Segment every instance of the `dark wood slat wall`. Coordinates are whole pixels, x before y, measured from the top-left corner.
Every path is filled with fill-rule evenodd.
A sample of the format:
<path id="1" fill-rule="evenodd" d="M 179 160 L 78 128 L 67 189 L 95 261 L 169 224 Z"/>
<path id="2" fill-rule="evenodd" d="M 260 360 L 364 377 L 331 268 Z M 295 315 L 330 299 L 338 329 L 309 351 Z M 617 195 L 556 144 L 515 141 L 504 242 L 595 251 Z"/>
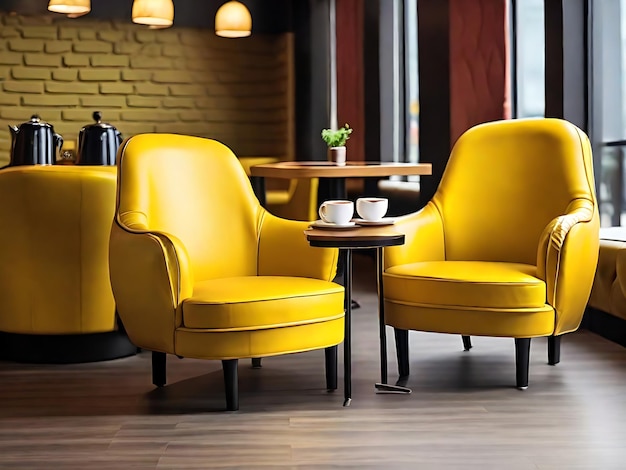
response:
<path id="1" fill-rule="evenodd" d="M 381 128 L 380 117 L 381 104 L 380 99 L 380 52 L 379 48 L 380 34 L 379 18 L 380 14 L 380 1 L 386 0 L 368 0 L 364 5 L 364 36 L 363 40 L 364 54 L 364 116 L 365 120 L 364 127 L 365 132 L 364 143 L 365 159 L 369 161 L 381 161 L 381 139 L 380 132 Z"/>
<path id="2" fill-rule="evenodd" d="M 588 104 L 588 82 L 587 77 L 588 67 L 586 50 L 588 43 L 587 30 L 588 6 L 587 0 L 557 0 L 544 2 L 545 34 L 545 87 L 546 93 L 545 100 L 546 106 L 545 113 L 546 117 L 565 118 L 585 131 L 589 131 Z"/>
<path id="3" fill-rule="evenodd" d="M 435 193 L 448 160 L 451 145 L 450 126 L 450 68 L 449 27 L 449 0 L 420 0 L 418 19 L 418 55 L 420 104 L 419 125 L 419 147 L 420 161 L 424 163 L 432 163 L 433 173 L 431 177 L 421 179 L 421 201 L 427 203 Z"/>
<path id="4" fill-rule="evenodd" d="M 363 0 L 336 0 L 337 88 L 337 113 L 339 126 L 349 123 L 353 130 L 347 145 L 347 160 L 362 161 L 365 157 L 364 143 L 365 129 L 364 71 L 363 49 L 364 23 L 364 9 Z"/>
<path id="5" fill-rule="evenodd" d="M 295 160 L 326 160 L 326 146 L 320 135 L 321 129 L 328 127 L 329 123 L 329 113 L 328 92 L 330 84 L 328 71 L 330 62 L 329 51 L 329 0 L 295 0 L 293 4 L 294 49 L 295 85 Z"/>

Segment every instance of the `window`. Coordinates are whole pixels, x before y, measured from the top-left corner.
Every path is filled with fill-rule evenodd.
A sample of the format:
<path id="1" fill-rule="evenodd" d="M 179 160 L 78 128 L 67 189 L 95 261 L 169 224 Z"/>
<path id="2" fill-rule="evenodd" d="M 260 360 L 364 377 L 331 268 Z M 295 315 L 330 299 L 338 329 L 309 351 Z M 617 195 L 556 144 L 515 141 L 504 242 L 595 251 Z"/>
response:
<path id="1" fill-rule="evenodd" d="M 406 127 L 408 129 L 405 156 L 404 162 L 419 163 L 419 149 L 418 145 L 419 137 L 419 96 L 418 67 L 417 0 L 405 0 L 404 14 L 405 20 L 405 32 L 404 36 L 405 44 L 405 80 L 407 101 L 406 112 L 406 118 L 407 122 Z"/>
<path id="2" fill-rule="evenodd" d="M 515 106 L 514 116 L 518 118 L 531 117 L 541 117 L 545 115 L 545 65 L 544 0 L 513 0 L 512 8 L 514 17 L 514 22 L 512 30 L 512 42 L 515 46 L 514 85 Z"/>
<path id="3" fill-rule="evenodd" d="M 595 171 L 598 188 L 599 207 L 602 226 L 617 226 L 626 225 L 626 200 L 624 186 L 625 175 L 624 166 L 624 154 L 626 150 L 626 105 L 623 100 L 626 95 L 626 50 L 624 46 L 626 39 L 626 0 L 604 0 L 599 2 L 592 2 L 591 11 L 592 22 L 591 29 L 592 54 L 591 58 L 592 76 L 591 94 L 592 98 L 592 138 L 594 147 Z"/>
<path id="4" fill-rule="evenodd" d="M 382 2 L 380 19 L 381 31 L 380 53 L 381 81 L 381 116 L 388 116 L 392 118 L 381 121 L 381 151 L 384 160 L 415 163 L 419 162 L 419 113 L 418 68 L 417 0 L 392 0 Z M 419 176 L 403 177 L 393 176 L 390 180 L 418 182 Z"/>

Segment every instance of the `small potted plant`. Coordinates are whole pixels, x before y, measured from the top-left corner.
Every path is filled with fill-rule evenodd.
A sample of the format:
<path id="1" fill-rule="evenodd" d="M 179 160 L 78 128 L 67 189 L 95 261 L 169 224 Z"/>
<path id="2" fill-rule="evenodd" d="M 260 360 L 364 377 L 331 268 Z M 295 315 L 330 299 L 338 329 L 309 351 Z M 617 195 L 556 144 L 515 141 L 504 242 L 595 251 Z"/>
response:
<path id="1" fill-rule="evenodd" d="M 322 138 L 328 147 L 328 159 L 329 161 L 338 165 L 345 165 L 346 161 L 346 149 L 345 144 L 353 130 L 352 130 L 347 123 L 338 129 L 323 129 L 321 133 Z"/>

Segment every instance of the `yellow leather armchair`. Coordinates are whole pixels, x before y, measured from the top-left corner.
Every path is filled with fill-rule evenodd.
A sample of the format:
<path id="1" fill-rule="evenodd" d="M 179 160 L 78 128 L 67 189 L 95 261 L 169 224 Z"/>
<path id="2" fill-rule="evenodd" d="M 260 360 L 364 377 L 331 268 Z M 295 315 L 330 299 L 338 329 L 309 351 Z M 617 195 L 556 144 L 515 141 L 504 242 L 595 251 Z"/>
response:
<path id="1" fill-rule="evenodd" d="M 51 362 L 55 363 L 86 362 L 115 358 L 134 354 L 136 349 L 121 330 L 116 317 L 116 309 L 109 278 L 108 259 L 109 238 L 115 205 L 116 169 L 112 167 L 47 166 L 35 165 L 10 167 L 0 171 L 0 327 L 5 358 L 22 362 Z"/>
<path id="2" fill-rule="evenodd" d="M 548 336 L 548 361 L 552 366 L 560 361 L 560 336 L 579 327 L 592 284 L 598 257 L 599 219 L 594 184 L 591 147 L 586 135 L 571 123 L 555 119 L 529 119 L 486 123 L 468 130 L 455 144 L 436 194 L 422 210 L 397 220 L 397 228 L 406 233 L 406 245 L 385 249 L 384 306 L 387 324 L 395 327 L 399 374 L 403 379 L 409 375 L 408 330 L 461 334 L 467 350 L 471 347 L 470 335 L 515 337 L 517 387 L 527 388 L 530 342 L 533 337 Z"/>
<path id="3" fill-rule="evenodd" d="M 337 250 L 310 248 L 303 233 L 308 224 L 276 218 L 260 206 L 244 170 L 230 149 L 215 140 L 172 134 L 140 134 L 127 139 L 118 153 L 118 195 L 110 246 L 111 281 L 120 316 L 131 339 L 137 346 L 153 351 L 153 383 L 159 387 L 165 384 L 165 354 L 173 354 L 184 357 L 221 360 L 224 372 L 227 410 L 238 410 L 237 364 L 239 358 L 257 358 L 326 348 L 327 388 L 335 390 L 337 379 L 336 360 L 337 346 L 344 338 L 344 288 L 332 282 L 336 272 Z"/>

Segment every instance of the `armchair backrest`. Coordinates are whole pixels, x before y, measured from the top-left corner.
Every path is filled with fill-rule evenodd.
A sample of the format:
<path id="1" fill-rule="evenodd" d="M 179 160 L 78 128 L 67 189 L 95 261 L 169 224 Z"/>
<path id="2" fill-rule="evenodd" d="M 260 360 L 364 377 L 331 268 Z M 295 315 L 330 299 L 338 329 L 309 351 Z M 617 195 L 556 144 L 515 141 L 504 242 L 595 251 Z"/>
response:
<path id="1" fill-rule="evenodd" d="M 504 261 L 536 264 L 538 244 L 543 231 L 551 220 L 581 205 L 588 206 L 597 218 L 597 210 L 590 143 L 585 134 L 573 124 L 563 120 L 542 118 L 500 121 L 479 125 L 469 130 L 459 138 L 453 149 L 439 187 L 431 202 L 441 214 L 443 221 L 446 260 Z"/>
<path id="2" fill-rule="evenodd" d="M 204 138 L 172 134 L 140 134 L 129 138 L 120 148 L 118 162 L 118 191 L 116 214 L 118 223 L 127 230 L 138 231 L 163 232 L 178 238 L 187 250 L 195 280 L 200 281 L 212 278 L 257 274 L 257 242 L 260 218 L 263 212 L 243 168 L 231 150 L 220 142 Z"/>

